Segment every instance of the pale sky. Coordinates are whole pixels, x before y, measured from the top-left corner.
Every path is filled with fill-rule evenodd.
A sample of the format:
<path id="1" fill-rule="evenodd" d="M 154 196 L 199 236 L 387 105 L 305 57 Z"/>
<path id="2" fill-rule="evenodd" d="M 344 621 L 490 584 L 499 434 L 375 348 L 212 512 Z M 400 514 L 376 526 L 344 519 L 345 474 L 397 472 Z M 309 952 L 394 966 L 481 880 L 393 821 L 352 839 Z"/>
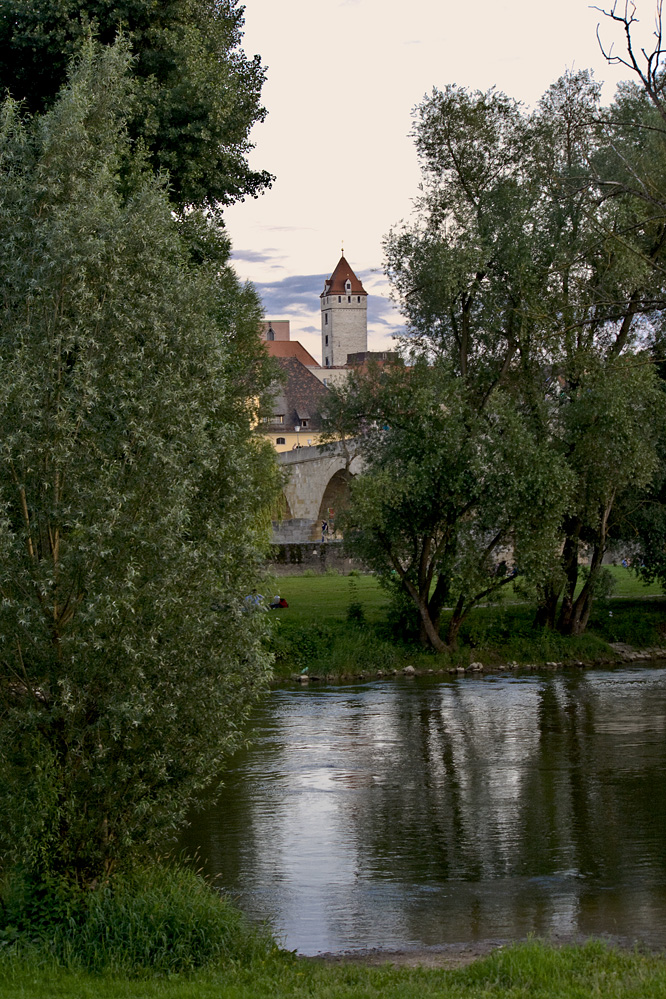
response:
<path id="1" fill-rule="evenodd" d="M 252 165 L 277 175 L 272 189 L 258 199 L 231 207 L 225 214 L 239 278 L 252 280 L 260 293 L 267 318 L 291 320 L 291 335 L 321 360 L 319 296 L 344 247 L 346 257 L 368 291 L 369 345 L 372 350 L 388 350 L 403 320 L 389 301 L 389 287 L 382 273 L 382 240 L 390 228 L 410 214 L 420 180 L 411 133 L 411 111 L 434 86 L 443 88 L 448 82 L 483 91 L 493 86 L 531 106 L 566 69 L 592 68 L 604 87 L 604 101 L 611 101 L 617 81 L 629 75 L 622 67 L 609 66 L 600 53 L 596 36 L 597 23 L 607 44 L 615 40 L 617 53 L 623 51 L 620 30 L 582 0 L 280 0 L 246 0 L 244 49 L 249 56 L 259 52 L 268 74 L 262 97 L 269 117 L 253 130 Z M 647 45 L 654 27 L 654 2 L 637 1 L 637 36 Z"/>

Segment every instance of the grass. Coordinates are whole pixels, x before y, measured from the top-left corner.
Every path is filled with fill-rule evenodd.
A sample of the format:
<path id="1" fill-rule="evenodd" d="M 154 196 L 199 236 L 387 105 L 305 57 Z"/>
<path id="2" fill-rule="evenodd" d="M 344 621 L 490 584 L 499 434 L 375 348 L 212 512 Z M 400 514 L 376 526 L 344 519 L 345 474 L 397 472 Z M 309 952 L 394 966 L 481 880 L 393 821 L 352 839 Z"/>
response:
<path id="1" fill-rule="evenodd" d="M 476 658 L 488 665 L 510 662 L 526 663 L 607 660 L 612 653 L 610 642 L 622 642 L 640 648 L 666 644 L 665 603 L 660 585 L 645 586 L 631 571 L 621 566 L 608 567 L 615 584 L 613 598 L 596 602 L 586 634 L 568 639 L 555 632 L 533 629 L 534 610 L 508 587 L 501 602 L 474 610 L 463 627 L 458 651 L 436 655 L 423 651 L 397 626 L 391 628 L 389 618 L 390 600 L 373 575 L 312 575 L 281 577 L 267 593 L 280 592 L 288 601 L 289 609 L 273 612 L 276 627 L 272 645 L 276 656 L 276 677 L 283 678 L 306 669 L 312 675 L 327 677 L 351 677 L 392 671 L 410 664 L 421 670 L 442 670 L 467 665 Z"/>
<path id="2" fill-rule="evenodd" d="M 286 597 L 290 607 L 285 611 L 275 611 L 276 620 L 288 618 L 289 622 L 301 626 L 311 624 L 315 616 L 318 624 L 329 625 L 345 619 L 351 593 L 355 587 L 368 622 L 379 623 L 385 615 L 388 605 L 388 595 L 380 586 L 376 577 L 369 575 L 348 576 L 327 574 L 316 576 L 294 576 L 282 577 L 270 584 L 276 588 L 267 590 L 269 601 L 275 591 Z"/>
<path id="3" fill-rule="evenodd" d="M 663 957 L 620 952 L 594 941 L 581 946 L 554 949 L 536 941 L 499 950 L 461 970 L 399 968 L 390 966 L 368 967 L 353 963 L 329 965 L 320 961 L 304 960 L 282 952 L 248 964 L 232 964 L 203 973 L 139 981 L 119 975 L 97 975 L 67 971 L 50 963 L 6 957 L 0 960 L 0 999 L 199 999 L 342 999 L 466 999 L 583 999 L 594 995 L 608 999 L 666 999 L 666 961 Z"/>
<path id="4" fill-rule="evenodd" d="M 136 866 L 94 886 L 84 887 L 64 875 L 30 873 L 16 869 L 3 876 L 0 897 L 0 953 L 32 958 L 33 966 L 46 962 L 71 971 L 85 971 L 106 975 L 161 976 L 193 972 L 210 966 L 259 963 L 278 952 L 270 932 L 250 926 L 241 912 L 199 875 L 182 866 L 153 864 L 146 867 Z"/>
<path id="5" fill-rule="evenodd" d="M 350 582 L 354 582 L 368 621 L 378 623 L 388 608 L 388 595 L 380 586 L 377 578 L 371 575 L 346 576 L 325 574 L 319 575 L 284 576 L 274 581 L 265 591 L 269 602 L 274 592 L 279 592 L 287 598 L 289 605 L 289 618 L 299 624 L 308 624 L 312 619 L 315 607 L 319 623 L 329 623 L 345 616 L 350 597 Z M 662 585 L 655 583 L 647 586 L 628 569 L 621 566 L 608 566 L 615 581 L 614 599 L 641 598 L 663 595 Z M 516 599 L 510 585 L 507 589 L 507 600 Z"/>

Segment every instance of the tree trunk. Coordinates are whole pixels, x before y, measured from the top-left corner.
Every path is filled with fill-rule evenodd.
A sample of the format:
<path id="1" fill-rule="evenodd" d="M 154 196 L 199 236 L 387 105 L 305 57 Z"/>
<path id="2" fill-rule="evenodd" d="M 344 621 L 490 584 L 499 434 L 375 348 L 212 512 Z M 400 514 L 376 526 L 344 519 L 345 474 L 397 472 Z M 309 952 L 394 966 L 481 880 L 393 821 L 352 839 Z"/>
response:
<path id="1" fill-rule="evenodd" d="M 553 581 L 549 581 L 539 590 L 539 601 L 536 612 L 534 623 L 534 627 L 543 628 L 554 630 L 556 619 L 557 606 L 561 592 L 562 587 L 556 585 Z"/>
<path id="2" fill-rule="evenodd" d="M 558 630 L 563 634 L 569 634 L 570 621 L 573 609 L 575 591 L 578 580 L 578 565 L 579 539 L 582 526 L 581 522 L 577 517 L 571 524 L 565 541 L 562 559 L 566 580 L 558 623 Z"/>
<path id="3" fill-rule="evenodd" d="M 447 644 L 450 649 L 455 649 L 457 645 L 460 628 L 467 613 L 463 613 L 464 603 L 462 595 L 458 600 L 450 621 L 447 633 Z"/>
<path id="4" fill-rule="evenodd" d="M 571 602 L 566 621 L 562 622 L 562 617 L 560 629 L 563 634 L 572 635 L 580 635 L 584 632 L 588 622 L 593 601 L 595 582 L 601 568 L 606 548 L 606 541 L 608 530 L 608 522 L 614 499 L 614 492 L 601 511 L 599 534 L 590 565 L 588 576 L 582 589 L 575 602 L 571 591 Z"/>
<path id="5" fill-rule="evenodd" d="M 418 606 L 421 619 L 420 626 L 420 634 L 422 629 L 425 633 L 428 643 L 437 651 L 445 651 L 446 646 L 439 635 L 438 629 L 435 624 L 431 619 L 426 601 L 419 598 Z"/>
<path id="6" fill-rule="evenodd" d="M 430 615 L 428 603 L 428 593 L 422 593 L 417 590 L 413 583 L 403 576 L 403 584 L 416 604 L 419 614 L 419 634 L 423 645 L 430 646 L 437 651 L 444 651 L 446 646 L 440 637 L 438 629 L 439 621 L 439 614 L 434 622 Z"/>

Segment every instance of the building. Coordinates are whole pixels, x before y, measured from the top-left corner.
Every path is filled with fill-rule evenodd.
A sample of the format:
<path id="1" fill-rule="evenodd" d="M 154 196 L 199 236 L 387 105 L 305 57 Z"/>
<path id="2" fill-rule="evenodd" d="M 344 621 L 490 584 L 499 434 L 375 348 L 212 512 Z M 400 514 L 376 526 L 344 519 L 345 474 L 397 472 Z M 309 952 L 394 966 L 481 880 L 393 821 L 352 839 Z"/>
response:
<path id="1" fill-rule="evenodd" d="M 279 453 L 302 447 L 314 446 L 319 442 L 322 426 L 322 412 L 325 408 L 325 403 L 328 390 L 323 384 L 299 358 L 299 356 L 277 356 L 276 361 L 283 374 L 283 381 L 275 386 L 272 415 L 263 419 L 262 431 Z"/>
<path id="2" fill-rule="evenodd" d="M 279 453 L 304 446 L 314 446 L 319 442 L 322 423 L 321 415 L 329 387 L 344 382 L 351 369 L 371 356 L 367 350 L 367 294 L 343 254 L 330 277 L 325 282 L 324 290 L 320 296 L 322 361 L 318 361 L 297 341 L 291 340 L 289 319 L 267 319 L 262 324 L 262 332 L 267 352 L 277 363 L 284 375 L 284 384 L 276 385 L 272 416 L 264 419 L 262 430 Z"/>
<path id="3" fill-rule="evenodd" d="M 321 318 L 322 368 L 332 368 L 346 366 L 348 354 L 367 352 L 367 294 L 360 281 L 355 274 L 343 254 L 332 274 L 325 282 L 324 290 L 320 297 Z"/>

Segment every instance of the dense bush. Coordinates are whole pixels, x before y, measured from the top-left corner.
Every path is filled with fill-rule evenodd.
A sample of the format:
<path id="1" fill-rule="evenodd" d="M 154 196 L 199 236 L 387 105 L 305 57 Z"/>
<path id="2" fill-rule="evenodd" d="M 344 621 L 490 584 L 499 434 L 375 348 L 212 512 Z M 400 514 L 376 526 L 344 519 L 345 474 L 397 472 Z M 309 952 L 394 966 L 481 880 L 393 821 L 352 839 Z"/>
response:
<path id="1" fill-rule="evenodd" d="M 155 865 L 115 876 L 88 890 L 63 877 L 39 878 L 15 872 L 4 883 L 0 913 L 0 942 L 19 951 L 43 951 L 64 966 L 98 972 L 107 971 L 133 975 L 147 973 L 177 974 L 230 961 L 248 961 L 273 951 L 276 945 L 267 932 L 250 926 L 239 911 L 195 873 L 182 868 Z"/>

